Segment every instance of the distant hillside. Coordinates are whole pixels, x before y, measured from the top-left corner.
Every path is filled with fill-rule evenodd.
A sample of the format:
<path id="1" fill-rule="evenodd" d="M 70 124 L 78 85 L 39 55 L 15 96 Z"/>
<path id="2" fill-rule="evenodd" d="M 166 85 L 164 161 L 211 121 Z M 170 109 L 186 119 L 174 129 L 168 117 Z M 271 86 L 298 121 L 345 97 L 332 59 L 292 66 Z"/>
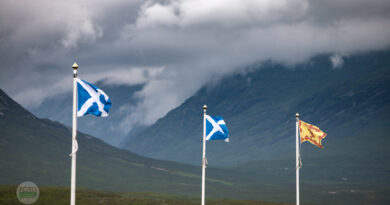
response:
<path id="1" fill-rule="evenodd" d="M 387 136 L 390 132 L 389 124 L 390 120 L 390 51 L 384 51 L 345 57 L 343 68 L 333 69 L 328 55 L 318 56 L 307 63 L 290 68 L 269 62 L 259 66 L 249 67 L 247 73 L 234 75 L 224 78 L 218 83 L 204 87 L 180 106 L 173 110 L 149 128 L 134 134 L 130 134 L 122 146 L 138 154 L 160 159 L 166 159 L 195 164 L 200 162 L 202 146 L 202 104 L 208 104 L 208 115 L 222 115 L 227 123 L 231 137 L 231 143 L 217 142 L 207 142 L 207 152 L 209 164 L 214 165 L 235 165 L 256 160 L 294 159 L 295 155 L 295 113 L 300 112 L 302 120 L 316 125 L 329 134 L 323 142 L 325 149 L 320 149 L 308 144 L 303 144 L 302 153 L 305 159 L 320 157 L 329 160 L 333 158 L 372 156 L 386 157 L 390 156 L 387 146 L 390 140 Z"/>
<path id="2" fill-rule="evenodd" d="M 0 165 L 2 169 L 0 173 L 0 184 L 10 184 L 15 186 L 24 181 L 32 181 L 42 188 L 42 204 L 50 203 L 51 198 L 65 191 L 62 189 L 55 190 L 43 188 L 47 186 L 62 186 L 69 187 L 70 181 L 70 163 L 71 133 L 70 129 L 56 122 L 37 118 L 19 105 L 0 90 L 0 147 Z M 199 201 L 201 180 L 201 166 L 192 166 L 173 162 L 150 159 L 108 145 L 101 140 L 78 132 L 79 151 L 77 157 L 77 181 L 79 200 L 93 202 L 93 191 L 90 196 L 84 196 L 83 187 L 98 190 L 103 190 L 127 192 L 151 192 L 177 195 L 186 195 L 194 197 Z M 207 197 L 261 200 L 293 202 L 294 192 L 293 185 L 287 176 L 256 176 L 245 170 L 241 171 L 207 168 Z M 7 191 L 0 189 L 0 204 L 14 204 L 16 198 L 14 193 L 10 199 Z M 316 198 L 324 199 L 327 195 L 317 192 L 308 192 L 306 201 Z M 57 199 L 61 203 L 68 203 L 69 195 Z M 113 199 L 121 196 L 117 194 L 101 193 Z M 155 202 L 144 198 L 136 203 L 141 203 L 145 200 L 150 204 Z M 343 184 L 339 188 L 350 185 Z M 164 195 L 156 194 L 154 195 L 162 197 Z M 103 198 L 107 198 L 96 193 Z M 338 201 L 342 201 L 342 196 Z"/>
<path id="3" fill-rule="evenodd" d="M 69 156 L 71 149 L 71 129 L 53 121 L 37 118 L 19 105 L 0 90 L 0 147 L 0 165 L 2 169 L 0 176 L 0 184 L 18 184 L 24 181 L 32 181 L 41 186 L 47 185 L 66 186 L 70 185 L 70 168 L 71 160 Z M 82 187 L 119 191 L 155 192 L 176 194 L 196 195 L 200 194 L 200 167 L 191 166 L 173 162 L 156 160 L 140 156 L 111 146 L 98 139 L 78 132 L 79 151 L 77 157 L 77 186 Z M 232 184 L 239 180 L 234 178 L 235 172 L 225 173 L 223 171 L 210 169 L 208 184 L 211 190 L 216 190 L 214 194 L 221 190 L 232 189 Z"/>

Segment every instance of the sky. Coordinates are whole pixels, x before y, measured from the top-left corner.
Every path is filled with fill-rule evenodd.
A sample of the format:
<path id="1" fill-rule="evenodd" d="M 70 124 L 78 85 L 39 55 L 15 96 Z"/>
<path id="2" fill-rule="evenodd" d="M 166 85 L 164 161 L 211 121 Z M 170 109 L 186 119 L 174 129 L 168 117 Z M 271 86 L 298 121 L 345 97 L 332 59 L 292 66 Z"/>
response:
<path id="1" fill-rule="evenodd" d="M 136 117 L 141 124 L 151 124 L 192 95 L 201 87 L 222 77 L 239 71 L 246 66 L 268 60 L 288 65 L 305 62 L 315 55 L 330 54 L 330 60 L 335 68 L 342 68 L 343 57 L 359 53 L 388 49 L 390 45 L 390 1 L 386 0 L 182 0 L 143 1 L 139 0 L 113 0 L 107 1 L 77 0 L 58 1 L 46 0 L 0 0 L 0 88 L 6 91 L 13 98 L 29 109 L 38 106 L 45 100 L 72 91 L 72 66 L 75 61 L 79 64 L 79 77 L 93 83 L 99 81 L 109 85 L 146 85 L 137 94 L 139 101 L 128 115 Z"/>

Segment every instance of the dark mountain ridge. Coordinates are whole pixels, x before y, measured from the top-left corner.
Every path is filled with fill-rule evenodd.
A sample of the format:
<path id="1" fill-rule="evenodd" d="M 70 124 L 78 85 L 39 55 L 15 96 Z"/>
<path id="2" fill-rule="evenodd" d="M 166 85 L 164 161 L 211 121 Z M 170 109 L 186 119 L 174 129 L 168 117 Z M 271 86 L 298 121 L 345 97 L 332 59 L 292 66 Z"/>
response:
<path id="1" fill-rule="evenodd" d="M 307 63 L 288 68 L 284 66 L 270 62 L 264 64 L 260 67 L 250 68 L 251 72 L 244 74 L 238 74 L 222 79 L 219 84 L 204 87 L 178 107 L 174 109 L 150 127 L 135 135 L 130 136 L 122 146 L 136 153 L 155 158 L 198 164 L 201 157 L 201 149 L 203 103 L 208 105 L 208 115 L 220 115 L 224 117 L 231 135 L 231 143 L 215 142 L 208 142 L 207 147 L 207 153 L 210 164 L 228 166 L 235 165 L 255 160 L 293 159 L 295 151 L 295 113 L 300 112 L 302 120 L 318 126 L 328 133 L 328 137 L 323 141 L 325 149 L 318 150 L 313 146 L 303 144 L 303 151 L 307 157 L 316 156 L 328 157 L 340 155 L 344 156 L 358 154 L 362 155 L 376 151 L 381 155 L 389 156 L 383 143 L 390 141 L 382 136 L 390 132 L 388 125 L 390 121 L 390 51 L 382 51 L 345 57 L 343 68 L 333 69 L 328 55 L 318 56 Z M 367 142 L 367 138 L 372 139 Z"/>

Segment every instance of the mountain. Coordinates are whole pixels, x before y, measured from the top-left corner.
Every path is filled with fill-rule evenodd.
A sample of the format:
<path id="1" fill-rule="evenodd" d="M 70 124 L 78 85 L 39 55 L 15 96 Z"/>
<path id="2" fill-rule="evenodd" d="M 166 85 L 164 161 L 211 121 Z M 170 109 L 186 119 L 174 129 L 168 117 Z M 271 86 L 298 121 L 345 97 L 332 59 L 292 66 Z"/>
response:
<path id="1" fill-rule="evenodd" d="M 200 161 L 202 146 L 201 140 L 202 136 L 203 105 L 208 104 L 207 113 L 211 115 L 219 115 L 223 116 L 230 132 L 230 143 L 212 141 L 207 143 L 207 154 L 209 164 L 221 166 L 232 166 L 258 160 L 293 160 L 295 156 L 295 113 L 299 112 L 302 120 L 318 126 L 329 134 L 323 142 L 325 149 L 319 149 L 307 143 L 302 144 L 302 155 L 309 160 L 316 158 L 327 160 L 355 157 L 376 157 L 387 160 L 390 155 L 387 146 L 390 140 L 387 136 L 390 132 L 389 124 L 390 120 L 390 51 L 382 51 L 344 57 L 344 63 L 342 68 L 333 68 L 328 55 L 317 56 L 306 63 L 290 67 L 271 62 L 249 67 L 247 73 L 240 73 L 223 78 L 219 82 L 204 87 L 178 107 L 169 112 L 166 116 L 160 119 L 153 125 L 136 134 L 132 134 L 122 147 L 139 154 L 158 159 L 166 159 L 195 164 Z M 381 169 L 389 168 L 386 160 L 381 162 L 386 162 Z"/>
<path id="2" fill-rule="evenodd" d="M 67 194 L 70 182 L 70 167 L 71 129 L 59 123 L 44 119 L 39 119 L 16 103 L 0 89 L 0 158 L 0 184 L 7 184 L 12 186 L 4 192 L 0 189 L 0 196 L 4 196 L 5 201 L 16 201 L 9 192 L 16 186 L 24 181 L 34 181 L 41 189 L 42 200 L 37 204 L 44 204 L 54 196 L 63 193 Z M 115 195 L 122 200 L 138 200 L 133 197 L 145 195 L 153 198 L 166 196 L 164 194 L 192 196 L 189 201 L 199 200 L 200 193 L 201 171 L 200 166 L 193 166 L 170 161 L 163 161 L 140 156 L 127 151 L 116 148 L 105 143 L 101 140 L 79 132 L 78 134 L 79 150 L 77 154 L 77 195 L 85 200 L 91 197 L 101 197 L 101 201 L 105 201 L 107 196 Z M 390 204 L 388 182 L 389 158 L 386 154 L 380 157 L 376 154 L 366 155 L 371 161 L 365 165 L 366 169 L 361 169 L 366 160 L 350 157 L 348 162 L 340 156 L 336 162 L 329 160 L 325 161 L 312 159 L 304 156 L 301 185 L 301 203 L 332 204 Z M 206 196 L 215 198 L 218 204 L 225 203 L 220 198 L 255 200 L 262 200 L 293 203 L 295 198 L 295 181 L 293 160 L 270 160 L 266 161 L 252 161 L 230 169 L 207 167 Z M 87 191 L 83 188 L 98 190 L 121 191 L 120 195 L 91 191 Z M 58 199 L 63 204 L 68 203 L 69 197 L 62 196 Z M 52 188 L 47 186 L 64 186 L 68 188 Z M 159 194 L 143 194 L 138 192 L 155 192 Z M 168 203 L 164 198 L 160 203 Z M 263 202 L 252 202 L 257 205 Z M 330 143 L 326 143 L 328 149 Z"/>
<path id="3" fill-rule="evenodd" d="M 136 105 L 137 99 L 134 94 L 142 89 L 143 85 L 135 85 L 131 86 L 125 85 L 108 85 L 98 82 L 96 85 L 107 93 L 107 94 L 111 99 L 113 105 L 110 110 L 108 118 L 97 118 L 88 115 L 78 119 L 79 129 L 81 131 L 97 137 L 110 144 L 116 146 L 121 142 L 131 128 L 130 124 L 124 121 L 131 111 L 132 107 Z M 47 118 L 59 122 L 68 126 L 71 126 L 72 122 L 72 93 L 66 93 L 66 94 L 54 96 L 46 100 L 40 105 L 38 107 L 30 108 L 29 110 L 40 118 Z"/>
<path id="4" fill-rule="evenodd" d="M 12 184 L 17 185 L 24 181 L 32 181 L 39 186 L 70 186 L 70 170 L 71 160 L 69 156 L 71 149 L 71 129 L 56 122 L 45 119 L 39 119 L 19 105 L 0 89 L 0 147 L 0 165 L 2 169 L 0 173 L 0 184 Z M 77 186 L 114 191 L 151 192 L 166 193 L 178 195 L 200 195 L 200 167 L 186 165 L 174 162 L 156 160 L 144 157 L 113 147 L 94 137 L 78 132 L 79 151 L 77 153 Z M 207 181 L 210 191 L 210 196 L 219 194 L 217 190 L 227 190 L 232 189 L 239 192 L 233 185 L 239 180 L 234 171 L 228 172 L 217 169 L 209 169 L 209 177 Z"/>
<path id="5" fill-rule="evenodd" d="M 2 169 L 0 173 L 0 184 L 6 184 L 15 186 L 25 181 L 32 181 L 42 188 L 42 199 L 47 199 L 47 194 L 56 194 L 59 189 L 46 187 L 51 186 L 62 186 L 69 187 L 70 181 L 70 168 L 71 160 L 69 156 L 71 145 L 71 130 L 57 122 L 37 118 L 10 98 L 0 89 L 0 144 L 0 165 Z M 125 150 L 121 150 L 107 144 L 101 140 L 79 132 L 78 137 L 79 150 L 77 154 L 77 193 L 82 195 L 86 188 L 97 190 L 102 190 L 126 192 L 138 192 L 130 195 L 143 195 L 139 192 L 151 192 L 196 197 L 200 197 L 201 176 L 201 166 L 193 166 L 174 162 L 151 159 L 137 155 Z M 293 201 L 293 184 L 285 177 L 265 176 L 256 176 L 231 170 L 215 168 L 207 168 L 207 197 L 283 201 Z M 327 196 L 323 194 L 315 197 L 323 198 Z M 61 197 L 61 200 L 69 200 L 69 197 Z M 165 196 L 160 194 L 148 194 L 162 197 Z M 199 200 L 198 198 L 191 198 L 190 201 Z M 0 193 L 1 196 L 7 196 L 7 193 Z M 310 192 L 308 198 L 314 193 Z"/>

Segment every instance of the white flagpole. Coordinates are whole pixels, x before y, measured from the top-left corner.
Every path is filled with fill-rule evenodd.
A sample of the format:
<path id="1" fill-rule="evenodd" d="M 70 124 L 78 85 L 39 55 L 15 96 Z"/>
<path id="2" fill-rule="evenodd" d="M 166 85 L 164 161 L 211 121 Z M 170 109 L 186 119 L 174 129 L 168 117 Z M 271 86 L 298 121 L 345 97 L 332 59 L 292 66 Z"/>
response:
<path id="1" fill-rule="evenodd" d="M 205 181 L 206 157 L 206 113 L 207 107 L 205 104 L 203 107 L 204 112 L 203 127 L 203 147 L 202 164 L 202 203 L 200 204 L 205 205 Z"/>
<path id="2" fill-rule="evenodd" d="M 72 133 L 72 151 L 71 158 L 72 156 L 71 175 L 71 194 L 70 205 L 75 205 L 75 201 L 76 195 L 75 196 L 76 186 L 76 157 L 77 143 L 76 139 L 77 133 L 77 72 L 78 66 L 75 62 L 72 67 L 73 67 L 73 112 Z"/>
<path id="3" fill-rule="evenodd" d="M 299 171 L 300 167 L 299 150 L 299 117 L 299 113 L 296 113 L 296 205 L 299 205 L 300 203 L 300 199 L 299 182 Z"/>

